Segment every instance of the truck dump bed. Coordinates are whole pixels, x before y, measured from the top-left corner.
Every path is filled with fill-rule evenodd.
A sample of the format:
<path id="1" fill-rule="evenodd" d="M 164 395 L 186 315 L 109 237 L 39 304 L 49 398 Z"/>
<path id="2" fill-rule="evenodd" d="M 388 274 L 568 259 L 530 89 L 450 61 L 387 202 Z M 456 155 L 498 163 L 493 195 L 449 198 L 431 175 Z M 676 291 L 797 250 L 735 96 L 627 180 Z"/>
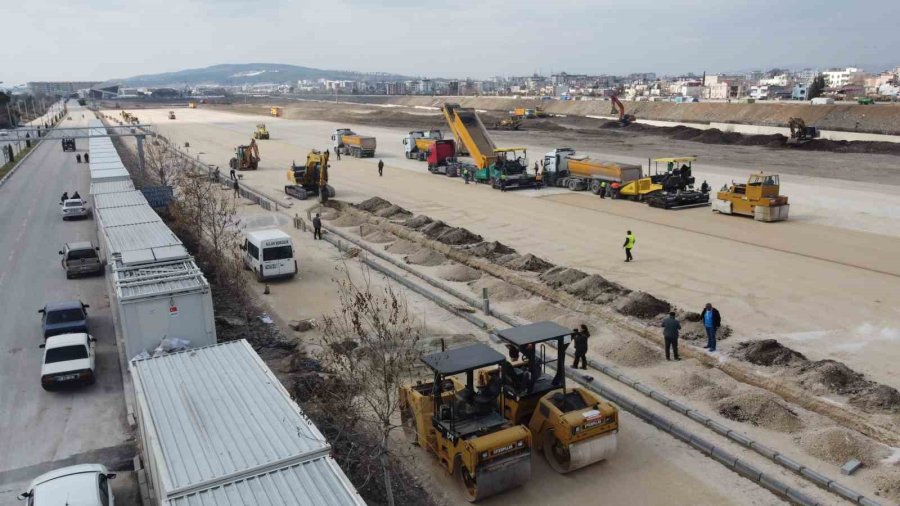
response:
<path id="1" fill-rule="evenodd" d="M 343 144 L 351 146 L 357 146 L 364 150 L 375 150 L 376 146 L 376 138 L 372 137 L 356 135 L 343 135 L 342 140 Z"/>
<path id="2" fill-rule="evenodd" d="M 610 181 L 625 182 L 640 179 L 642 175 L 642 170 L 641 166 L 632 164 L 624 164 L 616 162 L 606 162 L 594 160 L 587 158 L 579 159 L 569 158 L 567 165 L 569 170 L 572 175 L 586 178 L 598 178 Z"/>
<path id="3" fill-rule="evenodd" d="M 488 134 L 487 130 L 474 109 L 468 108 L 461 108 L 456 104 L 445 104 L 442 110 L 449 125 L 458 142 L 474 160 L 477 167 L 482 168 L 489 166 L 495 161 L 496 157 L 493 152 L 496 146 Z"/>

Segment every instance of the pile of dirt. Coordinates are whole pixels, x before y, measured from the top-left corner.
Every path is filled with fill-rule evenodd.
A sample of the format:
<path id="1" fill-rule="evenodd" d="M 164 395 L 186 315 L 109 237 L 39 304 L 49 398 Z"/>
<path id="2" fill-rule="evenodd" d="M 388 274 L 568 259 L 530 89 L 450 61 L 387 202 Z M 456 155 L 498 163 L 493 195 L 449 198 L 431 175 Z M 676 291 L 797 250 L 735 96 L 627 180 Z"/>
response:
<path id="1" fill-rule="evenodd" d="M 416 215 L 416 216 L 406 220 L 403 224 L 405 227 L 417 230 L 433 222 L 433 220 L 427 216 L 423 215 Z"/>
<path id="2" fill-rule="evenodd" d="M 419 250 L 403 258 L 405 262 L 416 265 L 429 266 L 434 266 L 441 265 L 447 262 L 447 258 L 442 254 L 428 248 L 420 248 Z"/>
<path id="3" fill-rule="evenodd" d="M 373 213 L 377 216 L 387 218 L 394 220 L 404 219 L 409 219 L 412 215 L 412 213 L 405 209 L 397 205 L 390 205 L 389 207 L 383 208 Z"/>
<path id="4" fill-rule="evenodd" d="M 732 354 L 756 365 L 771 366 L 775 365 L 784 366 L 807 362 L 806 357 L 800 353 L 782 345 L 776 339 L 767 339 L 756 341 L 748 341 L 739 343 L 737 347 Z"/>
<path id="5" fill-rule="evenodd" d="M 566 284 L 562 287 L 565 291 L 584 300 L 602 304 L 608 303 L 615 299 L 617 296 L 629 294 L 630 290 L 626 289 L 620 285 L 611 282 L 599 275 L 590 275 L 574 283 Z"/>
<path id="6" fill-rule="evenodd" d="M 409 241 L 405 240 L 399 240 L 385 247 L 385 250 L 390 253 L 397 254 L 408 254 L 415 253 L 421 249 L 423 249 L 419 245 Z"/>
<path id="7" fill-rule="evenodd" d="M 774 395 L 762 392 L 744 392 L 724 398 L 717 403 L 718 413 L 728 419 L 782 432 L 795 432 L 803 428 L 804 424 L 798 414 L 777 400 Z"/>
<path id="8" fill-rule="evenodd" d="M 892 413 L 900 413 L 900 392 L 895 388 L 879 384 L 873 384 L 870 388 L 850 398 L 850 403 L 866 411 L 880 411 Z"/>
<path id="9" fill-rule="evenodd" d="M 872 387 L 872 382 L 865 379 L 863 375 L 854 371 L 844 364 L 833 360 L 821 360 L 813 362 L 808 362 L 800 367 L 800 384 L 808 388 L 819 391 L 823 390 L 842 395 L 857 395 Z"/>
<path id="10" fill-rule="evenodd" d="M 643 319 L 649 319 L 661 314 L 668 313 L 671 309 L 671 305 L 667 302 L 659 299 L 645 292 L 632 292 L 618 305 L 617 310 L 620 313 L 627 316 L 631 316 Z"/>
<path id="11" fill-rule="evenodd" d="M 800 445 L 808 454 L 836 465 L 842 465 L 849 460 L 856 459 L 868 466 L 876 465 L 878 461 L 888 456 L 889 452 L 886 447 L 863 436 L 854 431 L 841 427 L 831 427 L 803 434 L 799 439 Z"/>
<path id="12" fill-rule="evenodd" d="M 450 231 L 452 228 L 447 225 L 442 221 L 434 221 L 422 227 L 418 230 L 424 234 L 429 238 L 434 239 L 443 234 Z"/>
<path id="13" fill-rule="evenodd" d="M 335 226 L 342 227 L 355 227 L 367 222 L 367 221 L 364 217 L 348 214 L 342 214 L 331 222 L 330 224 Z"/>
<path id="14" fill-rule="evenodd" d="M 484 240 L 481 236 L 473 233 L 464 228 L 451 228 L 434 237 L 439 242 L 450 245 L 467 245 L 480 243 Z M 427 231 L 425 235 L 429 235 Z"/>
<path id="15" fill-rule="evenodd" d="M 461 264 L 455 264 L 443 268 L 439 271 L 438 276 L 443 279 L 448 281 L 465 282 L 473 281 L 481 278 L 481 273 L 480 271 Z"/>
<path id="16" fill-rule="evenodd" d="M 514 254 L 517 252 L 516 251 L 502 243 L 495 241 L 491 242 L 484 242 L 468 246 L 464 248 L 464 251 L 474 256 L 485 258 L 492 261 L 495 261 L 505 255 Z"/>
<path id="17" fill-rule="evenodd" d="M 503 302 L 504 301 L 519 300 L 529 298 L 529 294 L 525 291 L 505 281 L 491 277 L 484 277 L 476 281 L 469 283 L 470 288 L 478 295 L 482 294 L 483 289 L 487 288 L 488 296 L 490 300 Z"/>
<path id="18" fill-rule="evenodd" d="M 366 200 L 353 206 L 357 209 L 371 213 L 375 213 L 381 210 L 389 208 L 392 206 L 391 202 L 384 199 L 376 196 Z"/>
<path id="19" fill-rule="evenodd" d="M 661 350 L 656 348 L 652 348 L 644 342 L 643 338 L 628 338 L 625 342 L 609 340 L 602 340 L 598 346 L 601 356 L 605 357 L 620 365 L 630 367 L 646 367 L 658 363 L 663 357 Z"/>
<path id="20" fill-rule="evenodd" d="M 502 262 L 497 262 L 510 269 L 520 271 L 536 272 L 541 273 L 555 266 L 551 263 L 532 254 L 520 255 L 516 255 L 516 257 Z"/>
<path id="21" fill-rule="evenodd" d="M 677 373 L 673 376 L 664 376 L 657 379 L 671 392 L 691 398 L 717 401 L 732 394 L 724 388 L 710 379 L 709 375 L 701 375 L 696 372 L 690 371 L 686 371 L 681 373 Z"/>
<path id="22" fill-rule="evenodd" d="M 569 286 L 589 276 L 588 274 L 576 269 L 569 268 L 562 266 L 557 266 L 541 274 L 539 278 L 550 287 L 555 289 L 566 286 Z"/>
<path id="23" fill-rule="evenodd" d="M 360 236 L 368 242 L 377 243 L 386 243 L 395 241 L 397 238 L 391 234 L 383 231 L 376 227 L 368 224 L 364 224 L 360 226 Z"/>
<path id="24" fill-rule="evenodd" d="M 876 495 L 886 498 L 895 503 L 900 504 L 900 469 L 891 469 L 876 472 L 872 479 L 876 487 Z"/>
<path id="25" fill-rule="evenodd" d="M 532 303 L 520 306 L 515 310 L 515 314 L 520 317 L 533 322 L 548 320 L 553 320 L 563 315 L 566 311 L 555 305 L 543 300 L 537 300 Z"/>

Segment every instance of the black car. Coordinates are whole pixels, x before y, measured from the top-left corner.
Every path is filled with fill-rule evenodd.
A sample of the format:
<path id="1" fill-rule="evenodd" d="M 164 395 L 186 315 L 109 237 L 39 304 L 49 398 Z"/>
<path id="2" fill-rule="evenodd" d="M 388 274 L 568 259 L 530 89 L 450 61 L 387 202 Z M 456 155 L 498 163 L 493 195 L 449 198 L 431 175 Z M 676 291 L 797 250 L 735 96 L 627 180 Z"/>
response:
<path id="1" fill-rule="evenodd" d="M 39 310 L 38 313 L 42 314 L 42 329 L 44 339 L 52 336 L 71 333 L 89 333 L 88 324 L 87 309 L 89 305 L 83 303 L 79 300 L 72 300 L 70 301 L 51 302 L 46 304 L 44 308 Z"/>

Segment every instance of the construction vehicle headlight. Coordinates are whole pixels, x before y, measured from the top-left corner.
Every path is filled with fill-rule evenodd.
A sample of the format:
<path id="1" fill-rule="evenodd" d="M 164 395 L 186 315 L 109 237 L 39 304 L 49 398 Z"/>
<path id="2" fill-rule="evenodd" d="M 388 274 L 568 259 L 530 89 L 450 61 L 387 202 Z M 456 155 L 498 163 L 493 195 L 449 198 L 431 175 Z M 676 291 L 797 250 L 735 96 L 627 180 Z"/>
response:
<path id="1" fill-rule="evenodd" d="M 572 434 L 575 435 L 576 435 L 581 432 L 582 428 L 583 427 L 579 425 L 572 428 Z"/>
<path id="2" fill-rule="evenodd" d="M 517 443 L 517 447 L 520 448 L 524 446 L 524 441 L 520 441 Z"/>
<path id="3" fill-rule="evenodd" d="M 488 457 L 488 453 L 487 452 L 483 452 L 481 455 L 482 460 L 483 459 L 486 459 Z"/>

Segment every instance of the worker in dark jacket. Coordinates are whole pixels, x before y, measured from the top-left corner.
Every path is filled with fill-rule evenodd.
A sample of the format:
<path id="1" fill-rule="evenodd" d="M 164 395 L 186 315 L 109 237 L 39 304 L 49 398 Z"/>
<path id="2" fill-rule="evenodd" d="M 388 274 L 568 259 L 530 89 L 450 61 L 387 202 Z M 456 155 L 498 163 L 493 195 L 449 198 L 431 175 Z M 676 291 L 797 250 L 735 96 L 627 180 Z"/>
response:
<path id="1" fill-rule="evenodd" d="M 632 231 L 628 230 L 626 236 L 625 241 L 623 245 L 626 253 L 626 262 L 629 262 L 633 260 L 632 254 L 632 250 L 635 244 L 635 238 Z"/>
<path id="2" fill-rule="evenodd" d="M 85 153 L 83 158 L 85 163 L 89 163 L 89 153 Z"/>
<path id="3" fill-rule="evenodd" d="M 590 336 L 590 332 L 585 324 L 581 324 L 580 329 L 573 329 L 573 336 L 575 356 L 572 368 L 578 368 L 579 361 L 581 364 L 581 369 L 587 369 L 586 364 L 586 355 L 588 348 L 588 340 Z"/>
<path id="4" fill-rule="evenodd" d="M 670 348 L 674 353 L 674 358 L 676 361 L 680 360 L 678 352 L 678 339 L 681 326 L 677 319 L 675 317 L 675 313 L 673 310 L 662 322 L 663 333 L 665 344 L 665 351 L 666 359 L 670 361 Z"/>
<path id="5" fill-rule="evenodd" d="M 322 225 L 320 215 L 321 214 L 317 213 L 316 214 L 312 221 L 314 229 L 314 240 L 320 240 L 322 236 L 321 235 L 321 227 Z"/>
<path id="6" fill-rule="evenodd" d="M 712 303 L 707 303 L 701 313 L 701 320 L 702 320 L 707 334 L 708 342 L 704 348 L 712 352 L 716 352 L 716 334 L 718 329 L 721 325 L 721 317 L 719 311 L 710 304 Z"/>
<path id="7" fill-rule="evenodd" d="M 379 160 L 378 165 L 378 171 L 380 178 L 383 174 L 383 172 L 384 164 L 382 160 Z"/>

